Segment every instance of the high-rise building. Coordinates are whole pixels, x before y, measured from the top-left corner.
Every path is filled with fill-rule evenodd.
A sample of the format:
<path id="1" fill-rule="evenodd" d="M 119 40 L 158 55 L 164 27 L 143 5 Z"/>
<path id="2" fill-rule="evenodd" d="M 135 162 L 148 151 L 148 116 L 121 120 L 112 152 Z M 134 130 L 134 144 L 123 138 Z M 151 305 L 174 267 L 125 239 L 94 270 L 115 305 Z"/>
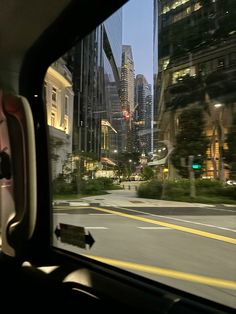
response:
<path id="1" fill-rule="evenodd" d="M 134 78 L 135 74 L 134 67 L 134 62 L 132 54 L 132 49 L 130 45 L 122 45 L 122 58 L 121 81 L 121 93 L 120 93 L 122 109 L 124 118 L 126 122 L 124 126 L 123 132 L 123 144 L 122 151 L 132 151 L 132 141 L 133 143 L 132 134 L 132 119 L 134 111 Z"/>
<path id="2" fill-rule="evenodd" d="M 144 75 L 138 74 L 135 80 L 135 104 L 133 118 L 133 133 L 134 143 L 133 147 L 134 151 L 137 151 L 146 155 L 147 155 L 151 152 L 152 130 L 151 126 L 152 116 L 152 104 L 151 85 L 147 81 Z"/>
<path id="3" fill-rule="evenodd" d="M 121 59 L 122 41 L 122 10 L 120 9 L 77 44 L 67 56 L 68 65 L 73 75 L 73 85 L 75 97 L 74 102 L 73 150 L 75 154 L 78 153 L 93 154 L 94 158 L 98 160 L 104 157 L 114 157 L 112 152 L 117 152 L 120 140 L 117 129 L 121 128 L 122 121 L 118 118 L 122 118 L 122 110 L 119 96 L 120 82 Z"/>
<path id="4" fill-rule="evenodd" d="M 104 79 L 103 70 L 100 59 L 102 46 L 101 45 L 101 32 L 97 28 L 76 45 L 69 53 L 67 57 L 69 66 L 73 75 L 74 105 L 73 145 L 73 151 L 75 155 L 81 153 L 89 154 L 93 153 L 95 158 L 100 159 L 101 135 L 101 117 L 102 105 L 104 102 L 104 93 L 100 93 L 103 88 L 103 83 Z"/>
<path id="5" fill-rule="evenodd" d="M 105 108 L 106 114 L 105 118 L 107 123 L 107 131 L 109 135 L 109 143 L 105 150 L 104 149 L 103 155 L 112 159 L 116 160 L 118 154 L 121 150 L 122 144 L 122 131 L 124 120 L 122 114 L 122 110 L 120 96 L 120 80 L 121 76 L 122 54 L 122 10 L 120 9 L 103 23 L 103 50 L 104 66 L 105 84 L 106 104 Z"/>
<path id="6" fill-rule="evenodd" d="M 222 153 L 227 149 L 227 134 L 232 123 L 232 118 L 236 110 L 236 93 L 233 85 L 236 79 L 236 4 L 234 0 L 225 1 L 217 0 L 202 1 L 198 0 L 154 0 L 154 64 L 155 68 L 154 79 L 154 112 L 155 122 L 154 129 L 158 129 L 155 133 L 154 150 L 160 147 L 160 143 L 164 143 L 170 147 L 175 145 L 177 135 L 179 131 L 179 117 L 184 110 L 196 107 L 203 111 L 205 119 L 205 127 L 204 131 L 209 140 L 209 145 L 206 159 L 203 166 L 203 176 L 223 179 L 231 175 Z M 169 177 L 176 177 L 176 172 L 169 159 L 162 158 L 163 164 L 157 163 L 160 167 L 169 166 Z"/>

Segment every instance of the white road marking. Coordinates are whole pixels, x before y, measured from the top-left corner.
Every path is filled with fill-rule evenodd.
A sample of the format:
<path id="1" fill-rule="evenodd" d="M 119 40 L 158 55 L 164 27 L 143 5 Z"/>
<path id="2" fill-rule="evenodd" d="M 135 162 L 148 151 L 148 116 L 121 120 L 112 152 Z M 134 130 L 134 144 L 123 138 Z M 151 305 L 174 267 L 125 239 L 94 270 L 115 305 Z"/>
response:
<path id="1" fill-rule="evenodd" d="M 92 229 L 101 230 L 110 229 L 106 227 L 88 227 L 90 226 L 86 227 L 88 226 L 83 227 L 87 229 Z"/>
<path id="2" fill-rule="evenodd" d="M 138 227 L 139 229 L 143 229 L 146 230 L 144 229 L 151 230 L 168 230 L 166 229 L 171 230 L 175 230 L 167 227 Z"/>
<path id="3" fill-rule="evenodd" d="M 218 211 L 231 212 L 235 212 L 235 210 L 226 209 L 220 208 L 209 208 L 207 209 Z"/>
<path id="4" fill-rule="evenodd" d="M 82 202 L 69 202 L 69 206 L 72 207 L 88 206 L 91 204 L 88 203 L 83 202 L 85 203 Z"/>
<path id="5" fill-rule="evenodd" d="M 88 215 L 101 216 L 118 216 L 115 214 L 111 214 L 107 213 L 101 214 L 95 213 L 91 213 Z"/>
<path id="6" fill-rule="evenodd" d="M 235 229 L 231 229 L 224 227 L 222 227 L 214 225 L 206 224 L 198 222 L 191 221 L 183 219 L 172 217 L 161 215 L 152 214 L 150 213 L 136 210 L 124 208 L 122 207 L 114 206 L 114 207 L 122 209 L 129 211 L 134 212 L 141 214 L 148 215 L 155 217 L 158 217 L 168 219 L 184 222 L 198 225 L 202 225 L 203 226 L 215 228 L 232 232 L 235 232 L 236 234 L 236 230 Z"/>
<path id="7" fill-rule="evenodd" d="M 216 206 L 213 204 L 208 204 L 196 203 L 192 203 L 192 205 L 194 205 L 196 207 L 201 207 L 199 208 L 204 207 L 208 207 L 211 208 Z"/>
<path id="8" fill-rule="evenodd" d="M 53 214 L 58 216 L 61 215 L 59 216 L 66 215 L 68 216 L 70 214 L 66 213 L 56 213 L 54 212 Z"/>
<path id="9" fill-rule="evenodd" d="M 171 219 L 178 221 L 190 223 L 198 225 L 207 226 L 207 227 L 216 228 L 229 231 L 234 232 L 236 232 L 236 230 L 227 228 L 226 227 L 222 227 L 214 225 L 208 224 L 197 222 L 195 222 L 183 219 L 172 217 L 168 218 Z M 159 217 L 167 218 L 166 216 L 162 216 L 160 215 Z"/>

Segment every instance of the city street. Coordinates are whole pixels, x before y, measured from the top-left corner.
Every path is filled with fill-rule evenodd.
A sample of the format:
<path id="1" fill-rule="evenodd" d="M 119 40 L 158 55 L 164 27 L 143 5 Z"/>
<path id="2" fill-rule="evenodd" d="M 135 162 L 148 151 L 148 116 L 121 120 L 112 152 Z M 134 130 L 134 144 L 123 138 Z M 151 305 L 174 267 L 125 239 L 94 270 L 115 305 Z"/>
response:
<path id="1" fill-rule="evenodd" d="M 130 189 L 113 191 L 109 194 L 84 198 L 79 202 L 72 201 L 69 206 L 62 203 L 55 206 L 54 211 L 54 230 L 61 223 L 85 228 L 86 233 L 90 232 L 95 241 L 90 250 L 86 244 L 86 249 L 82 249 L 76 246 L 62 242 L 60 237 L 54 237 L 54 245 L 76 253 L 85 254 L 104 262 L 142 275 L 149 278 L 236 308 L 236 207 L 229 205 L 211 205 L 164 201 L 136 198 L 134 187 Z"/>

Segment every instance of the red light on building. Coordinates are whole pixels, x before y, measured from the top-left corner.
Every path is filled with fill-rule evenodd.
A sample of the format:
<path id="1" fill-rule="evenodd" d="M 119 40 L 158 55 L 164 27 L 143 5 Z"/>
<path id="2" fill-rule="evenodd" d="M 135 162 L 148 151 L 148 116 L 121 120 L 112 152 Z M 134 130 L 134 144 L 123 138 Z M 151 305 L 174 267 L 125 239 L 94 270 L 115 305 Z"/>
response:
<path id="1" fill-rule="evenodd" d="M 128 111 L 126 110 L 124 110 L 123 113 L 123 115 L 126 120 L 130 119 L 130 115 Z"/>

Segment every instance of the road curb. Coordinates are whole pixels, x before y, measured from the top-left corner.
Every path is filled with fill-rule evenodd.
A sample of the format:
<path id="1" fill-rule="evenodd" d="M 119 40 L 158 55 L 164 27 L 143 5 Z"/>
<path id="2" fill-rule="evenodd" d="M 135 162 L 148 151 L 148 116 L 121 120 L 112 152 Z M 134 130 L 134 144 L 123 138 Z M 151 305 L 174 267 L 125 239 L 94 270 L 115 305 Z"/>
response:
<path id="1" fill-rule="evenodd" d="M 54 201 L 53 204 L 53 206 L 66 206 L 71 207 L 86 206 L 91 206 L 89 202 L 81 201 Z M 95 206 L 94 204 L 93 206 Z"/>

